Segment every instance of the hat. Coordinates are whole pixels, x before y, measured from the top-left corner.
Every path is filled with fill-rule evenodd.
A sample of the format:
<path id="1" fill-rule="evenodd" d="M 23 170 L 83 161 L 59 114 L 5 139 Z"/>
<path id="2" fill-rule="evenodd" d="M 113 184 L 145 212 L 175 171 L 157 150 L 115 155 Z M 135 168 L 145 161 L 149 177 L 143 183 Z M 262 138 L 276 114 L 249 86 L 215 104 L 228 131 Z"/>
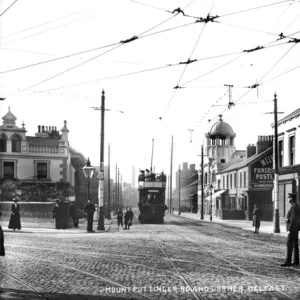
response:
<path id="1" fill-rule="evenodd" d="M 296 200 L 296 194 L 292 193 L 288 193 L 288 198 L 292 198 L 288 201 L 291 202 L 295 202 Z"/>

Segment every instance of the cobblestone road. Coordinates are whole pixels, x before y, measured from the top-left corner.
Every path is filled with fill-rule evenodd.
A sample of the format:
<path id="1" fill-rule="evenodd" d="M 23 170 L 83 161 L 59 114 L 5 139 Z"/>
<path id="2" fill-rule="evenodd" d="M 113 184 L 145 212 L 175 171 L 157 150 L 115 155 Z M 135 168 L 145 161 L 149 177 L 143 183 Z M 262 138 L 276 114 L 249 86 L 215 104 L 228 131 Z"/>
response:
<path id="1" fill-rule="evenodd" d="M 165 224 L 139 224 L 135 219 L 131 230 L 118 230 L 114 220 L 109 232 L 92 234 L 84 232 L 74 233 L 70 230 L 60 231 L 51 230 L 40 232 L 33 230 L 27 231 L 5 232 L 5 243 L 7 255 L 0 259 L 0 289 L 4 292 L 0 293 L 0 299 L 76 299 L 206 299 L 300 299 L 300 267 L 280 268 L 285 256 L 285 238 L 263 234 L 257 235 L 237 229 L 218 224 L 189 220 L 173 215 L 166 215 Z"/>

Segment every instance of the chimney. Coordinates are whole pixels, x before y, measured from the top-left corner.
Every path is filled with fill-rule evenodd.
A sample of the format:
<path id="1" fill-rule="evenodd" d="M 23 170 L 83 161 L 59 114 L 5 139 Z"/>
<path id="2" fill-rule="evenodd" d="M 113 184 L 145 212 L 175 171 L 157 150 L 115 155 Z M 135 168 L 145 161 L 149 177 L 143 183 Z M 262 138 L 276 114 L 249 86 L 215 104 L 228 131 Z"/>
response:
<path id="1" fill-rule="evenodd" d="M 189 167 L 191 171 L 195 171 L 195 164 L 190 164 L 190 167 Z"/>
<path id="2" fill-rule="evenodd" d="M 38 133 L 40 133 L 41 127 L 42 126 L 38 125 Z"/>
<path id="3" fill-rule="evenodd" d="M 188 163 L 186 162 L 184 162 L 182 168 L 183 170 L 181 171 L 187 171 L 188 169 Z"/>
<path id="4" fill-rule="evenodd" d="M 42 132 L 46 131 L 44 130 L 44 126 L 42 126 Z"/>
<path id="5" fill-rule="evenodd" d="M 256 146 L 252 144 L 251 146 L 250 143 L 247 147 L 246 151 L 247 157 L 248 158 L 256 154 Z"/>
<path id="6" fill-rule="evenodd" d="M 257 154 L 261 153 L 262 152 L 268 148 L 273 146 L 273 136 L 271 135 L 269 136 L 258 136 L 257 147 Z"/>

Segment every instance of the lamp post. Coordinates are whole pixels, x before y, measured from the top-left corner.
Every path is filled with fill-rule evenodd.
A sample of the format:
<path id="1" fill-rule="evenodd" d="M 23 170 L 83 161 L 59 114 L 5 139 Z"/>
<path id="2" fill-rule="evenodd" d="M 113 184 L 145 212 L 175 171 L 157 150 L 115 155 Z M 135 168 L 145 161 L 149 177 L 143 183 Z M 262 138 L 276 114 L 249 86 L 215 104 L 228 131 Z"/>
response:
<path id="1" fill-rule="evenodd" d="M 87 192 L 87 200 L 90 199 L 90 181 L 93 176 L 95 169 L 96 168 L 92 167 L 90 162 L 89 157 L 86 164 L 87 165 L 82 168 L 82 169 L 87 180 L 87 187 L 88 185 Z"/>
<path id="2" fill-rule="evenodd" d="M 210 189 L 210 221 L 212 221 L 212 198 L 213 186 L 211 182 L 209 189 Z"/>

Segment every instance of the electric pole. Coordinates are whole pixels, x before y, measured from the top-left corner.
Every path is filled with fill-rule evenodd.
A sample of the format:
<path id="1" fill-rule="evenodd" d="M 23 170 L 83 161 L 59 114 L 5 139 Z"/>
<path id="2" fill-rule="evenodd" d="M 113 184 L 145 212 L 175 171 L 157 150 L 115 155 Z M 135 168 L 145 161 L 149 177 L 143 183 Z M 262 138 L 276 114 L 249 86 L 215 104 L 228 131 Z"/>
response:
<path id="1" fill-rule="evenodd" d="M 108 220 L 111 220 L 111 198 L 110 181 L 110 144 L 108 144 L 108 208 L 107 206 L 108 212 Z"/>
<path id="2" fill-rule="evenodd" d="M 171 155 L 170 170 L 170 213 L 172 213 L 172 171 L 173 155 L 173 137 L 172 135 L 171 144 Z"/>
<path id="3" fill-rule="evenodd" d="M 203 144 L 201 147 L 201 220 L 205 219 L 204 218 L 204 155 Z"/>
<path id="4" fill-rule="evenodd" d="M 179 187 L 178 202 L 178 215 L 181 215 L 180 205 L 180 201 L 181 195 L 180 196 L 181 192 L 181 185 L 180 187 L 181 179 L 181 168 L 179 163 L 179 178 L 178 176 L 179 180 Z"/>

